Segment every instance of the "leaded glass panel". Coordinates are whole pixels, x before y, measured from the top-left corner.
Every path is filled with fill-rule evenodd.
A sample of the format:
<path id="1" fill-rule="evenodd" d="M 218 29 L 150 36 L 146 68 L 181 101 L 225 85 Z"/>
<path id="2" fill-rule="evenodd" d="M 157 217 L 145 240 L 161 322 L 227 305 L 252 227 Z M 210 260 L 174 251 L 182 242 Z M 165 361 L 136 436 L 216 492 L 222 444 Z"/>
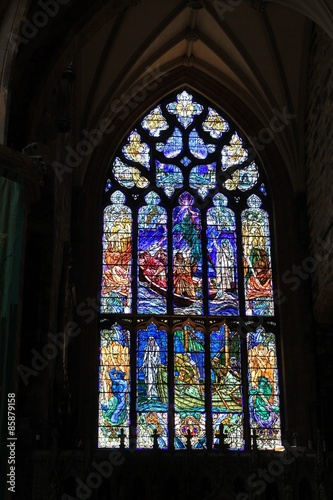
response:
<path id="1" fill-rule="evenodd" d="M 152 448 L 154 440 L 154 432 L 155 434 L 159 449 L 168 448 L 168 394 L 167 349 L 167 333 L 163 330 L 159 330 L 155 324 L 151 322 L 146 329 L 139 330 L 137 336 L 137 409 L 138 415 L 137 436 L 137 446 L 140 448 Z"/>
<path id="2" fill-rule="evenodd" d="M 121 429 L 125 430 L 125 445 L 129 445 L 129 419 L 130 397 L 130 334 L 128 330 L 122 328 L 119 324 L 115 323 L 110 329 L 101 331 L 100 350 L 99 393 L 99 424 L 98 443 L 99 447 L 119 447 Z"/>
<path id="3" fill-rule="evenodd" d="M 180 329 L 176 329 L 174 333 L 174 387 L 175 409 L 175 449 L 186 448 L 187 442 L 191 441 L 191 447 L 197 449 L 206 447 L 205 380 L 205 365 L 204 361 L 205 347 L 205 340 L 203 332 L 190 324 L 186 324 Z"/>
<path id="4" fill-rule="evenodd" d="M 281 444 L 280 400 L 279 382 L 278 377 L 277 363 L 276 342 L 274 333 L 266 332 L 263 327 L 259 327 L 257 331 L 247 334 L 248 363 L 249 401 L 250 421 L 251 429 L 256 430 L 257 444 L 258 449 L 272 449 Z"/>

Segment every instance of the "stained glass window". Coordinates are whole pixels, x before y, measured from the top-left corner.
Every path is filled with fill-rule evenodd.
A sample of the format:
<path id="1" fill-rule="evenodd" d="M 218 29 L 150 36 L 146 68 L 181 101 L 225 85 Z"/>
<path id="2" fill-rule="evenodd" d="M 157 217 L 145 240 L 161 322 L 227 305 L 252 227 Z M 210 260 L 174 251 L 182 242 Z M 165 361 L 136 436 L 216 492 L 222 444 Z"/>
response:
<path id="1" fill-rule="evenodd" d="M 207 210 L 207 249 L 208 271 L 209 300 L 208 302 L 209 314 L 216 315 L 239 315 L 239 308 L 237 270 L 237 249 L 236 226 L 236 218 L 234 212 L 229 208 L 227 208 L 228 200 L 223 194 L 220 193 L 214 196 L 213 201 L 214 207 Z"/>
<path id="2" fill-rule="evenodd" d="M 274 286 L 269 188 L 260 163 L 249 152 L 248 142 L 229 118 L 194 92 L 182 89 L 164 99 L 146 112 L 130 129 L 111 160 L 105 181 L 103 215 L 99 395 L 98 420 L 98 446 L 102 448 L 133 447 L 139 449 L 208 449 L 224 447 L 230 450 L 249 450 L 255 441 L 259 450 L 273 449 L 281 443 L 281 414 L 277 346 L 280 338 L 273 298 Z"/>

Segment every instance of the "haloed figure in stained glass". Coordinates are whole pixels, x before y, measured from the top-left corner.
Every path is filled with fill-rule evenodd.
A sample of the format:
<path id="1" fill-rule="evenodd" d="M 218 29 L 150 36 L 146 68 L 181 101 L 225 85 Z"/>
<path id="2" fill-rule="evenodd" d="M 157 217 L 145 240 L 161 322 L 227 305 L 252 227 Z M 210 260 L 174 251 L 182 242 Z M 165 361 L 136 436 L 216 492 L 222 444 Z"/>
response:
<path id="1" fill-rule="evenodd" d="M 158 396 L 157 387 L 157 380 L 158 368 L 161 362 L 160 355 L 160 349 L 153 336 L 150 336 L 147 343 L 142 364 L 140 368 L 142 369 L 144 373 L 147 395 L 148 399 L 150 399 L 154 396 Z"/>
<path id="2" fill-rule="evenodd" d="M 167 336 L 165 330 L 159 330 L 154 323 L 150 323 L 145 329 L 139 330 L 137 345 L 138 349 L 137 354 L 137 400 L 138 422 L 138 447 L 143 448 L 151 448 L 153 444 L 153 437 L 155 432 L 159 448 L 166 448 L 168 439 L 168 418 L 167 414 L 168 408 L 167 362 Z"/>
<path id="3" fill-rule="evenodd" d="M 128 385 L 126 380 L 124 380 L 125 374 L 123 371 L 114 368 L 109 371 L 109 376 L 112 382 L 112 391 L 116 400 L 115 408 L 110 418 L 110 422 L 113 424 L 119 424 L 126 409 L 126 392 Z M 107 410 L 106 406 L 102 408 Z"/>
<path id="4" fill-rule="evenodd" d="M 101 446 L 119 446 L 119 440 L 118 435 L 122 426 L 125 430 L 129 424 L 129 420 L 130 362 L 130 335 L 128 331 L 123 329 L 119 325 L 115 323 L 110 330 L 102 330 L 101 335 L 100 358 L 100 417 L 99 442 Z"/>
<path id="5" fill-rule="evenodd" d="M 234 282 L 234 257 L 232 248 L 229 241 L 225 240 L 219 245 L 216 237 L 213 237 L 213 244 L 216 250 L 216 267 L 217 271 L 216 284 L 218 291 L 218 296 L 220 296 L 224 290 L 230 290 L 233 282 Z"/>

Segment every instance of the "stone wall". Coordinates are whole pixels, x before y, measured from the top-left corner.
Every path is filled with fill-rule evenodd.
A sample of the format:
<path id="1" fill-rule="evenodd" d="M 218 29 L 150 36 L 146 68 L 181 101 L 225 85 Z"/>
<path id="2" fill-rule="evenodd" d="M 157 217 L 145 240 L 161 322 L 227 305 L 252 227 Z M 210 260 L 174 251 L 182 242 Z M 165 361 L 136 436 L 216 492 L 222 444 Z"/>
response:
<path id="1" fill-rule="evenodd" d="M 331 318 L 333 297 L 333 64 L 333 41 L 316 25 L 312 32 L 311 48 L 308 72 L 307 112 L 305 137 L 306 149 L 307 193 L 310 236 L 310 252 L 314 259 L 312 276 L 313 280 L 314 308 L 316 320 L 322 324 L 332 324 Z"/>
<path id="2" fill-rule="evenodd" d="M 312 285 L 313 289 L 313 309 L 315 321 L 314 338 L 316 345 L 318 396 L 318 405 L 321 415 L 319 424 L 323 429 L 328 448 L 333 446 L 332 432 L 333 432 L 331 415 L 333 411 L 333 405 L 331 396 L 333 388 L 332 349 L 333 318 L 332 320 L 333 302 L 333 64 L 333 41 L 316 25 L 312 34 L 312 44 L 308 71 L 307 118 L 305 135 L 306 151 L 307 193 L 307 202 L 310 236 L 310 253 L 313 259 Z"/>

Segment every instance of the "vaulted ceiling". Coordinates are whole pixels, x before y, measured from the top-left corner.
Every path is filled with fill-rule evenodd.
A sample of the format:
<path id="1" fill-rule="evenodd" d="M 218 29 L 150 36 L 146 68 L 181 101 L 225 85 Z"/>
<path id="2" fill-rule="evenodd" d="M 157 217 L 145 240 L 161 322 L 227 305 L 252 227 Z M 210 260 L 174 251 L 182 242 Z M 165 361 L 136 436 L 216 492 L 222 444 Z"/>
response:
<path id="1" fill-rule="evenodd" d="M 37 130 L 43 114 L 52 106 L 52 93 L 65 69 L 71 62 L 75 72 L 75 133 L 78 139 L 82 130 L 94 128 L 102 118 L 113 118 L 119 102 L 123 105 L 140 90 L 144 82 L 152 78 L 160 82 L 160 94 L 180 84 L 189 74 L 193 86 L 211 98 L 208 80 L 216 90 L 220 89 L 222 105 L 224 92 L 226 96 L 226 111 L 232 115 L 231 101 L 236 107 L 233 119 L 245 128 L 240 115 L 254 115 L 258 121 L 257 131 L 268 126 L 277 113 L 290 117 L 288 124 L 273 138 L 289 171 L 295 191 L 302 190 L 304 186 L 303 138 L 308 60 L 313 22 L 319 24 L 329 36 L 333 35 L 333 8 L 329 0 L 196 0 L 154 0 L 128 1 L 102 0 L 93 2 L 86 0 L 53 0 L 57 14 L 47 17 L 47 23 L 15 50 L 13 35 L 22 36 L 28 20 L 34 24 L 42 10 L 39 2 L 24 3 L 14 0 L 6 12 L 2 6 L 2 47 L 5 48 L 3 35 L 7 34 L 7 60 L 3 63 L 2 82 L 10 87 L 10 100 L 6 101 L 10 116 L 8 140 L 13 147 L 20 147 L 25 142 L 34 140 L 33 131 Z"/>

